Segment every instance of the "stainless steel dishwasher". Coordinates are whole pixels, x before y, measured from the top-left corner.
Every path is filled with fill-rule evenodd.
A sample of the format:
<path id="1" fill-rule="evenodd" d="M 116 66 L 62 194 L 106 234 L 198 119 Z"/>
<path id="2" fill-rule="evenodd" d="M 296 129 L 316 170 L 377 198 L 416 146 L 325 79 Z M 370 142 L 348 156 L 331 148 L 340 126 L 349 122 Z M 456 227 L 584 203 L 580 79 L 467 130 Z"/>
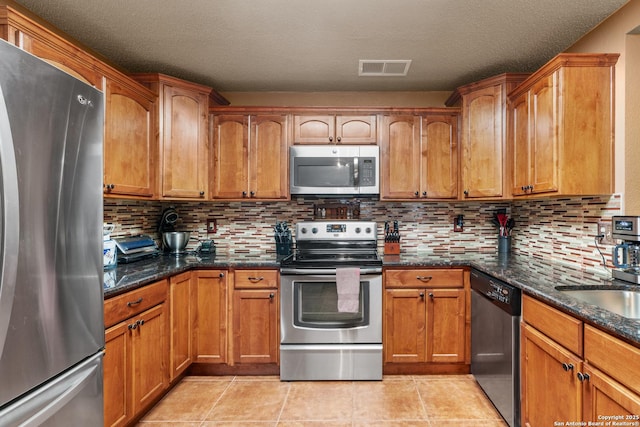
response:
<path id="1" fill-rule="evenodd" d="M 472 270 L 471 275 L 471 372 L 485 393 L 508 424 L 512 427 L 520 427 L 520 385 L 519 326 L 521 310 L 521 290 L 476 270 Z"/>

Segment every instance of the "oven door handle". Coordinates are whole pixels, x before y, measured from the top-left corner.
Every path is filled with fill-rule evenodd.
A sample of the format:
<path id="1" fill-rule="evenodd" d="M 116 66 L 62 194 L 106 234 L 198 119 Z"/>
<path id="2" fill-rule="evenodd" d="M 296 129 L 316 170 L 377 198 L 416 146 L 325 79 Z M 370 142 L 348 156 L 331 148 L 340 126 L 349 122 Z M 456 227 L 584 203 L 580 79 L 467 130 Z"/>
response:
<path id="1" fill-rule="evenodd" d="M 291 275 L 313 275 L 332 276 L 336 276 L 336 269 L 309 269 L 287 268 L 281 268 L 280 273 L 284 275 L 288 274 Z M 373 267 L 371 268 L 361 268 L 360 271 L 361 276 L 371 274 L 382 274 L 382 268 L 378 267 Z"/>

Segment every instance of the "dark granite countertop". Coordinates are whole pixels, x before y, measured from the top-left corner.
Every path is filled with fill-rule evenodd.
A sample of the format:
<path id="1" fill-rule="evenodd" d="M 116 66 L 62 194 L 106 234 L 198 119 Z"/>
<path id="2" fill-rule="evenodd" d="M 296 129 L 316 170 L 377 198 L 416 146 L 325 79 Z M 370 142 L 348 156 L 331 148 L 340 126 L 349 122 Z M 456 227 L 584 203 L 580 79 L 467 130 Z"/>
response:
<path id="1" fill-rule="evenodd" d="M 260 268 L 279 268 L 279 257 L 274 253 L 234 253 L 218 252 L 214 254 L 204 254 L 195 252 L 177 256 L 166 254 L 128 264 L 119 264 L 116 268 L 104 271 L 104 299 L 109 298 L 119 294 L 156 281 L 193 269 Z"/>
<path id="2" fill-rule="evenodd" d="M 613 286 L 610 272 L 603 269 L 599 272 L 585 271 L 552 261 L 536 258 L 516 256 L 500 256 L 493 254 L 414 254 L 384 257 L 384 267 L 447 266 L 470 266 L 519 288 L 526 294 L 533 296 L 586 322 L 595 325 L 635 344 L 640 347 L 640 320 L 629 319 L 595 305 L 584 302 L 571 296 L 571 292 L 563 292 L 556 289 L 557 286 L 583 287 L 598 286 Z M 629 284 L 620 288 L 640 290 L 638 285 Z"/>
<path id="3" fill-rule="evenodd" d="M 401 267 L 456 267 L 471 266 L 521 289 L 526 294 L 532 295 L 589 323 L 597 326 L 640 346 L 640 321 L 626 318 L 594 305 L 583 302 L 571 296 L 570 292 L 563 292 L 556 290 L 556 286 L 578 286 L 611 285 L 609 273 L 603 269 L 601 273 L 585 271 L 555 262 L 537 258 L 514 256 L 499 256 L 495 253 L 483 254 L 414 253 L 395 256 L 385 256 L 383 262 L 384 268 Z M 108 298 L 143 285 L 192 269 L 239 268 L 278 268 L 280 259 L 273 253 L 251 253 L 229 252 L 212 255 L 191 253 L 177 257 L 169 255 L 164 255 L 130 264 L 120 264 L 117 268 L 105 272 L 104 296 Z M 630 288 L 640 289 L 634 285 L 629 285 Z"/>

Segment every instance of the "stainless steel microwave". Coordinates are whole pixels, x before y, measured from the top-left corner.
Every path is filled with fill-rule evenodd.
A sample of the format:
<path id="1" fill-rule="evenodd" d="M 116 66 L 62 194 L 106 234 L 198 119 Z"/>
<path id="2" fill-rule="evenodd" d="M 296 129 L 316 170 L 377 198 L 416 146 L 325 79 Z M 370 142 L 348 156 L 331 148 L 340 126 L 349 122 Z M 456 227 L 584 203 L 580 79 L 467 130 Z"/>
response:
<path id="1" fill-rule="evenodd" d="M 379 147 L 371 145 L 362 146 L 310 145 L 301 145 L 290 147 L 290 189 L 291 195 L 338 196 L 361 196 L 374 197 L 379 195 Z"/>

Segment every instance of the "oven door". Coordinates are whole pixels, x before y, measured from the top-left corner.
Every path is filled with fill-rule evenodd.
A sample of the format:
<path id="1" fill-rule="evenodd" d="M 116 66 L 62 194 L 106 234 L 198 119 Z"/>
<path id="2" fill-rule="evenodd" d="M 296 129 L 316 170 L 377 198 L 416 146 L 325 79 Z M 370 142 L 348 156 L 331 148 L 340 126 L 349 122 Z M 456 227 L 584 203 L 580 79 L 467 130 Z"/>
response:
<path id="1" fill-rule="evenodd" d="M 380 274 L 361 274 L 360 279 L 359 307 L 356 313 L 338 311 L 338 299 L 335 274 L 304 274 L 300 275 L 281 275 L 281 344 L 290 344 L 382 343 L 382 278 Z"/>

